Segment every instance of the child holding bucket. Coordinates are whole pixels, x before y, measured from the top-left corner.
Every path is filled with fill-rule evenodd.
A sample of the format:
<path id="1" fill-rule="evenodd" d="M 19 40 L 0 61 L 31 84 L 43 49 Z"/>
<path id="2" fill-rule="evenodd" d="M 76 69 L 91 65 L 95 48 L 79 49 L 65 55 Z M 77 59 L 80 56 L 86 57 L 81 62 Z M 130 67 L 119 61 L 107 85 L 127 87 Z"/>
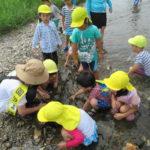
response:
<path id="1" fill-rule="evenodd" d="M 59 102 L 51 101 L 53 102 L 50 102 L 44 107 L 39 111 L 37 116 L 39 121 L 42 123 L 51 122 L 55 122 L 62 126 L 62 128 L 61 133 L 64 139 L 64 141 L 60 142 L 58 145 L 59 148 L 64 149 L 66 148 L 67 149 L 74 147 L 76 147 L 83 143 L 86 146 L 88 146 L 94 142 L 98 142 L 97 126 L 95 121 L 83 110 L 71 105 L 65 105 Z"/>

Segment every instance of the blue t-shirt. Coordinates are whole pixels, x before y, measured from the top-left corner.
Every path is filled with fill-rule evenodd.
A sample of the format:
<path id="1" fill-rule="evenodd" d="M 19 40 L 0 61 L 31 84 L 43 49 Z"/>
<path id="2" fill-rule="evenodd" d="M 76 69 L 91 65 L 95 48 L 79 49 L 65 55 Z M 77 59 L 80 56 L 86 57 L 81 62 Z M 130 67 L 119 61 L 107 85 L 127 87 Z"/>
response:
<path id="1" fill-rule="evenodd" d="M 86 0 L 86 6 L 88 14 L 90 17 L 90 12 L 102 13 L 106 13 L 106 5 L 108 4 L 109 5 L 109 9 L 113 10 L 112 9 L 112 5 L 111 0 Z"/>
<path id="2" fill-rule="evenodd" d="M 95 40 L 101 37 L 101 34 L 98 29 L 95 25 L 91 25 L 85 30 L 79 30 L 78 28 L 74 29 L 73 33 L 72 34 L 71 40 L 73 43 L 77 43 L 78 45 L 78 50 L 79 58 L 81 62 L 85 62 L 89 63 L 93 61 L 97 60 L 97 54 Z"/>

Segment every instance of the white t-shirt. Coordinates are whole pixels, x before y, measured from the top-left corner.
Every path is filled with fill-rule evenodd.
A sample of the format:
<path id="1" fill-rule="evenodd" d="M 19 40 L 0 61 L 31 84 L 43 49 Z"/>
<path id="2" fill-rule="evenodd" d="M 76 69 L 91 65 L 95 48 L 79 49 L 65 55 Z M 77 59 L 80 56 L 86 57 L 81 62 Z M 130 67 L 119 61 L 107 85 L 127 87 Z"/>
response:
<path id="1" fill-rule="evenodd" d="M 18 86 L 22 84 L 20 81 L 13 79 L 4 79 L 0 84 L 0 112 L 6 112 L 8 107 L 9 100 L 10 100 L 15 90 Z M 25 105 L 27 103 L 26 96 L 26 94 L 21 100 L 18 105 L 19 106 Z"/>
<path id="2" fill-rule="evenodd" d="M 80 114 L 81 114 L 80 118 L 80 122 L 77 128 L 77 129 L 81 131 L 85 137 L 90 138 L 91 137 L 93 133 L 95 128 L 95 124 L 97 124 L 95 122 L 84 110 L 80 109 Z"/>

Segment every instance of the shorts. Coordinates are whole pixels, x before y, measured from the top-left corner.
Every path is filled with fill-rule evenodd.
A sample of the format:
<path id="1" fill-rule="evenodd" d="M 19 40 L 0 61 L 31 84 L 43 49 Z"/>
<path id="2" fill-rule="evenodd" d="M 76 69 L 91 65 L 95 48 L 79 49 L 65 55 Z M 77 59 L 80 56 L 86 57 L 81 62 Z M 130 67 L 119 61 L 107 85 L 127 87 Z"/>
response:
<path id="1" fill-rule="evenodd" d="M 100 28 L 99 29 L 106 26 L 107 22 L 107 17 L 106 13 L 99 13 L 91 12 L 91 17 L 92 23 L 96 26 L 98 27 L 96 28 Z"/>
<path id="2" fill-rule="evenodd" d="M 106 101 L 101 100 L 97 99 L 98 106 L 103 109 L 106 109 L 110 108 L 110 104 Z"/>
<path id="3" fill-rule="evenodd" d="M 144 69 L 139 69 L 134 72 L 140 75 L 145 75 L 145 73 Z"/>
<path id="4" fill-rule="evenodd" d="M 64 33 L 66 37 L 67 36 L 71 36 L 73 31 L 73 28 L 70 28 L 70 27 L 66 29 Z"/>
<path id="5" fill-rule="evenodd" d="M 56 26 L 57 30 L 58 29 L 59 23 L 59 19 L 54 19 L 52 20 Z"/>
<path id="6" fill-rule="evenodd" d="M 97 61 L 92 61 L 91 63 L 83 62 L 81 62 L 83 69 L 83 70 L 87 70 L 88 69 L 94 71 L 96 71 L 98 66 Z"/>
<path id="7" fill-rule="evenodd" d="M 139 0 L 133 0 L 133 2 L 135 5 L 139 3 Z"/>
<path id="8" fill-rule="evenodd" d="M 57 65 L 58 63 L 58 58 L 56 50 L 55 52 L 49 53 L 41 53 L 43 54 L 43 58 L 44 60 L 47 59 L 52 59 Z"/>

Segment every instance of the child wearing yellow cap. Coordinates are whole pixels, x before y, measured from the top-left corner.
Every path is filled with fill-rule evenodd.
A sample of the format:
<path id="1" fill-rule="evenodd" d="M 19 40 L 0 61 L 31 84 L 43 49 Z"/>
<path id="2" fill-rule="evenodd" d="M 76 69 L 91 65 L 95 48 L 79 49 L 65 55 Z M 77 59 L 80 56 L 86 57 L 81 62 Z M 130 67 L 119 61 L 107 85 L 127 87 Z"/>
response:
<path id="1" fill-rule="evenodd" d="M 62 130 L 61 133 L 65 141 L 61 142 L 58 144 L 59 148 L 67 148 L 76 147 L 83 143 L 86 146 L 90 145 L 93 142 L 97 142 L 98 139 L 97 128 L 96 122 L 83 110 L 71 105 L 65 105 L 59 102 L 51 101 L 53 102 L 50 102 L 39 111 L 37 117 L 39 121 L 43 123 L 50 122 L 55 122 L 62 126 Z"/>
<path id="2" fill-rule="evenodd" d="M 137 55 L 135 59 L 134 65 L 133 66 L 129 68 L 129 72 L 128 72 L 129 74 L 133 73 L 137 73 L 141 75 L 145 75 L 150 77 L 150 54 L 149 52 L 145 50 L 145 48 L 147 44 L 147 40 L 144 36 L 140 35 L 138 35 L 134 37 L 129 39 L 128 42 L 130 45 L 131 43 L 131 48 L 133 52 L 137 53 Z"/>
<path id="3" fill-rule="evenodd" d="M 48 72 L 49 74 L 49 80 L 45 83 L 39 86 L 37 90 L 40 95 L 44 98 L 49 99 L 50 97 L 50 95 L 44 90 L 48 88 L 49 91 L 50 88 L 49 87 L 56 89 L 58 86 L 58 69 L 56 64 L 53 60 L 49 59 L 47 59 L 43 62 L 44 66 Z"/>
<path id="4" fill-rule="evenodd" d="M 52 1 L 53 0 L 41 0 L 43 3 L 44 4 L 48 5 L 50 8 L 52 12 L 51 13 L 51 20 L 55 23 L 57 30 L 58 28 L 60 15 L 62 15 L 61 11 L 59 9 Z"/>
<path id="5" fill-rule="evenodd" d="M 58 63 L 57 48 L 61 48 L 62 46 L 62 42 L 60 38 L 56 27 L 53 21 L 50 20 L 51 15 L 51 10 L 49 6 L 45 5 L 40 5 L 38 9 L 39 17 L 40 17 L 42 21 L 38 24 L 35 30 L 35 31 L 32 44 L 32 50 L 33 52 L 37 52 L 37 46 L 40 41 L 40 48 L 42 52 L 44 61 L 46 59 L 50 59 L 54 60 L 57 65 Z"/>
<path id="6" fill-rule="evenodd" d="M 75 100 L 75 98 L 79 95 L 84 93 L 88 91 L 89 93 L 89 95 L 86 101 L 83 106 L 83 109 L 86 110 L 88 110 L 92 105 L 92 109 L 87 113 L 90 115 L 94 115 L 98 109 L 100 109 L 105 110 L 110 108 L 111 100 L 111 95 L 110 91 L 107 87 L 103 81 L 104 80 L 95 80 L 95 78 L 92 72 L 86 71 L 84 71 L 80 73 L 77 78 L 77 82 L 81 87 L 81 89 L 79 90 L 73 95 L 69 98 Z"/>
<path id="7" fill-rule="evenodd" d="M 104 80 L 105 83 L 110 90 L 111 90 L 112 94 L 111 101 L 112 99 L 112 113 L 114 114 L 114 118 L 118 120 L 125 118 L 130 121 L 135 119 L 135 112 L 137 112 L 140 104 L 141 102 L 140 98 L 137 92 L 137 91 L 130 82 L 130 80 L 127 73 L 123 71 L 117 71 L 113 73 L 112 73 L 110 77 L 105 79 Z"/>
<path id="8" fill-rule="evenodd" d="M 101 38 L 102 36 L 97 27 L 91 24 L 89 17 L 88 19 L 88 14 L 85 8 L 81 7 L 78 7 L 73 11 L 72 16 L 72 22 L 71 27 L 75 27 L 74 31 L 73 31 L 71 39 L 72 43 L 73 54 L 74 60 L 75 65 L 78 66 L 78 59 L 77 55 L 79 55 L 79 60 L 82 65 L 84 71 L 85 70 L 89 70 L 93 72 L 97 80 L 98 78 L 99 80 L 98 63 L 97 51 L 98 49 L 99 58 L 102 62 L 103 58 L 103 56 L 102 41 L 101 43 L 102 38 Z"/>

